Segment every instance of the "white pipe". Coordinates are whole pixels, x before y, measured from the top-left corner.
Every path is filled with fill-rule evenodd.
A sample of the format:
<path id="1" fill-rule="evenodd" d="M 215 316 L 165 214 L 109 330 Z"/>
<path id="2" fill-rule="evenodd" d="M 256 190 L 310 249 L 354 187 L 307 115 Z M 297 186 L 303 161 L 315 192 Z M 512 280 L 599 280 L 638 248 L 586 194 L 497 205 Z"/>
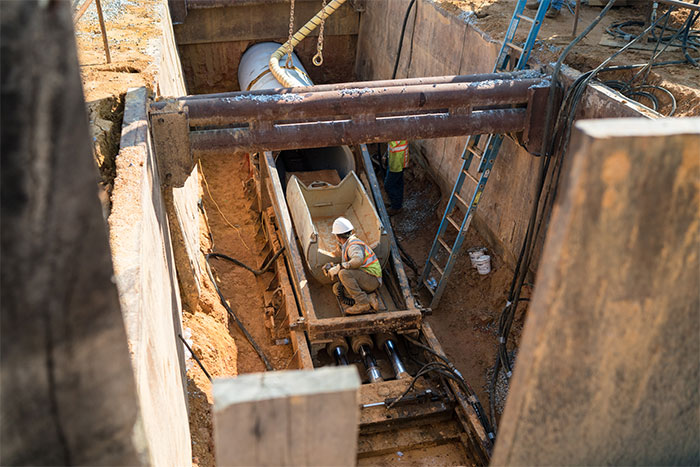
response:
<path id="1" fill-rule="evenodd" d="M 248 91 L 281 88 L 285 86 L 270 72 L 268 65 L 269 56 L 276 51 L 281 45 L 275 42 L 262 42 L 254 45 L 247 49 L 241 58 L 238 70 L 238 79 L 241 91 Z M 313 83 L 307 74 L 305 69 L 297 56 L 293 52 L 292 57 L 292 61 L 294 68 L 287 70 L 290 76 L 302 83 L 301 86 L 311 86 Z"/>

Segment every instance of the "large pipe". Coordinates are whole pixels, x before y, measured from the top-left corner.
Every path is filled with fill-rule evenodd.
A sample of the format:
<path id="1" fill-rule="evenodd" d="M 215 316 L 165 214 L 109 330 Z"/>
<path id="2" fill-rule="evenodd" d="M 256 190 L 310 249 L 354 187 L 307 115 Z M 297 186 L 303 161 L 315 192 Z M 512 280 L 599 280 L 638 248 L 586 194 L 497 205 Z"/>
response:
<path id="1" fill-rule="evenodd" d="M 524 131 L 526 124 L 526 109 L 502 109 L 498 110 L 477 111 L 467 115 L 434 114 L 414 116 L 385 117 L 374 120 L 356 121 L 344 120 L 280 125 L 254 129 L 247 128 L 197 131 L 190 132 L 191 149 L 199 156 L 206 154 L 230 154 L 235 151 L 250 152 L 310 148 L 328 146 L 384 142 L 399 138 L 410 140 L 459 136 L 474 134 L 505 133 Z"/>
<path id="2" fill-rule="evenodd" d="M 263 95 L 239 94 L 233 97 L 185 100 L 191 127 L 210 126 L 226 126 L 244 122 L 279 121 L 293 119 L 297 121 L 314 118 L 346 116 L 379 115 L 432 111 L 431 110 L 520 104 L 528 102 L 528 88 L 542 84 L 543 79 L 531 79 L 497 80 L 474 82 L 403 86 L 393 86 L 381 88 L 358 88 L 309 93 L 290 93 Z"/>

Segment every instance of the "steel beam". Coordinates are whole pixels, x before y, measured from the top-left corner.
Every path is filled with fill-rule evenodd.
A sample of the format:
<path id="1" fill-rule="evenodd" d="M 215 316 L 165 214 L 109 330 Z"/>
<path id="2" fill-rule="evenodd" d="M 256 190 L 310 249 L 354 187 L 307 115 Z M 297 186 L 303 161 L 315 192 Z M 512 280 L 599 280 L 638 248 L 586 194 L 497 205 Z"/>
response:
<path id="1" fill-rule="evenodd" d="M 506 133 L 524 131 L 526 124 L 526 108 L 477 111 L 463 115 L 439 114 L 387 117 L 370 120 L 343 120 L 275 125 L 253 129 L 244 128 L 196 131 L 190 132 L 191 146 L 198 157 L 204 154 L 224 154 L 231 153 L 235 150 L 247 152 L 310 148 L 380 142 L 400 138 L 408 140 L 460 136 L 473 134 Z"/>
<path id="2" fill-rule="evenodd" d="M 363 88 L 379 88 L 397 86 L 425 85 L 490 81 L 494 80 L 533 79 L 539 78 L 546 82 L 544 74 L 534 70 L 522 70 L 510 72 L 466 75 L 451 75 L 427 77 L 410 78 L 390 80 L 362 81 L 328 84 L 289 88 L 281 88 L 267 89 L 244 92 L 229 92 L 186 96 L 181 99 L 188 103 L 194 100 L 230 97 L 234 98 L 242 95 L 264 95 L 322 92 L 346 89 Z M 165 107 L 167 100 L 151 104 L 155 108 Z"/>
<path id="3" fill-rule="evenodd" d="M 528 103 L 528 88 L 542 84 L 542 79 L 493 80 L 473 82 L 402 86 L 394 86 L 379 88 L 357 88 L 307 93 L 274 94 L 261 96 L 242 93 L 234 97 L 189 100 L 183 100 L 189 108 L 190 127 L 217 126 L 232 126 L 240 123 L 268 121 L 277 123 L 287 120 L 301 121 L 309 119 L 368 116 L 379 116 L 391 114 L 423 113 L 445 109 L 462 109 L 488 106 L 493 107 Z"/>

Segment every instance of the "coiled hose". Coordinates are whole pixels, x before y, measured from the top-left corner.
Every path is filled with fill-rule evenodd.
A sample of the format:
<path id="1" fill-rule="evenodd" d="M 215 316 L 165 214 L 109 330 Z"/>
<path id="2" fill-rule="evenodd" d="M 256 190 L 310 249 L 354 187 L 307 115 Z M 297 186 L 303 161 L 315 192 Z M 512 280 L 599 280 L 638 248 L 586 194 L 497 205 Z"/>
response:
<path id="1" fill-rule="evenodd" d="M 287 53 L 297 45 L 314 30 L 327 18 L 339 8 L 347 0 L 333 0 L 322 9 L 294 34 L 291 39 L 286 42 L 275 51 L 271 56 L 268 63 L 270 71 L 277 80 L 285 87 L 302 87 L 308 85 L 289 75 L 283 67 L 279 65 L 279 60 Z"/>

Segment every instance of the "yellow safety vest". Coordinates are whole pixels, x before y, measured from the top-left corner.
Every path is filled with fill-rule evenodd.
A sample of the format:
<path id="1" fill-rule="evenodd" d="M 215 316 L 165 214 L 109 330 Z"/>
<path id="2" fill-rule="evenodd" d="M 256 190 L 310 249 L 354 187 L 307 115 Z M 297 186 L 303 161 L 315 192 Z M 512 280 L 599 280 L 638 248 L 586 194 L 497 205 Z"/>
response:
<path id="1" fill-rule="evenodd" d="M 379 264 L 378 259 L 373 250 L 362 241 L 353 235 L 342 245 L 342 257 L 344 262 L 348 262 L 350 259 L 348 255 L 348 250 L 351 245 L 361 245 L 364 251 L 364 261 L 360 268 L 370 274 L 377 277 L 381 277 L 382 275 L 381 265 Z"/>
<path id="2" fill-rule="evenodd" d="M 389 171 L 394 172 L 400 172 L 407 167 L 409 154 L 408 147 L 408 142 L 404 140 L 400 141 L 393 141 L 388 143 L 388 147 Z"/>

